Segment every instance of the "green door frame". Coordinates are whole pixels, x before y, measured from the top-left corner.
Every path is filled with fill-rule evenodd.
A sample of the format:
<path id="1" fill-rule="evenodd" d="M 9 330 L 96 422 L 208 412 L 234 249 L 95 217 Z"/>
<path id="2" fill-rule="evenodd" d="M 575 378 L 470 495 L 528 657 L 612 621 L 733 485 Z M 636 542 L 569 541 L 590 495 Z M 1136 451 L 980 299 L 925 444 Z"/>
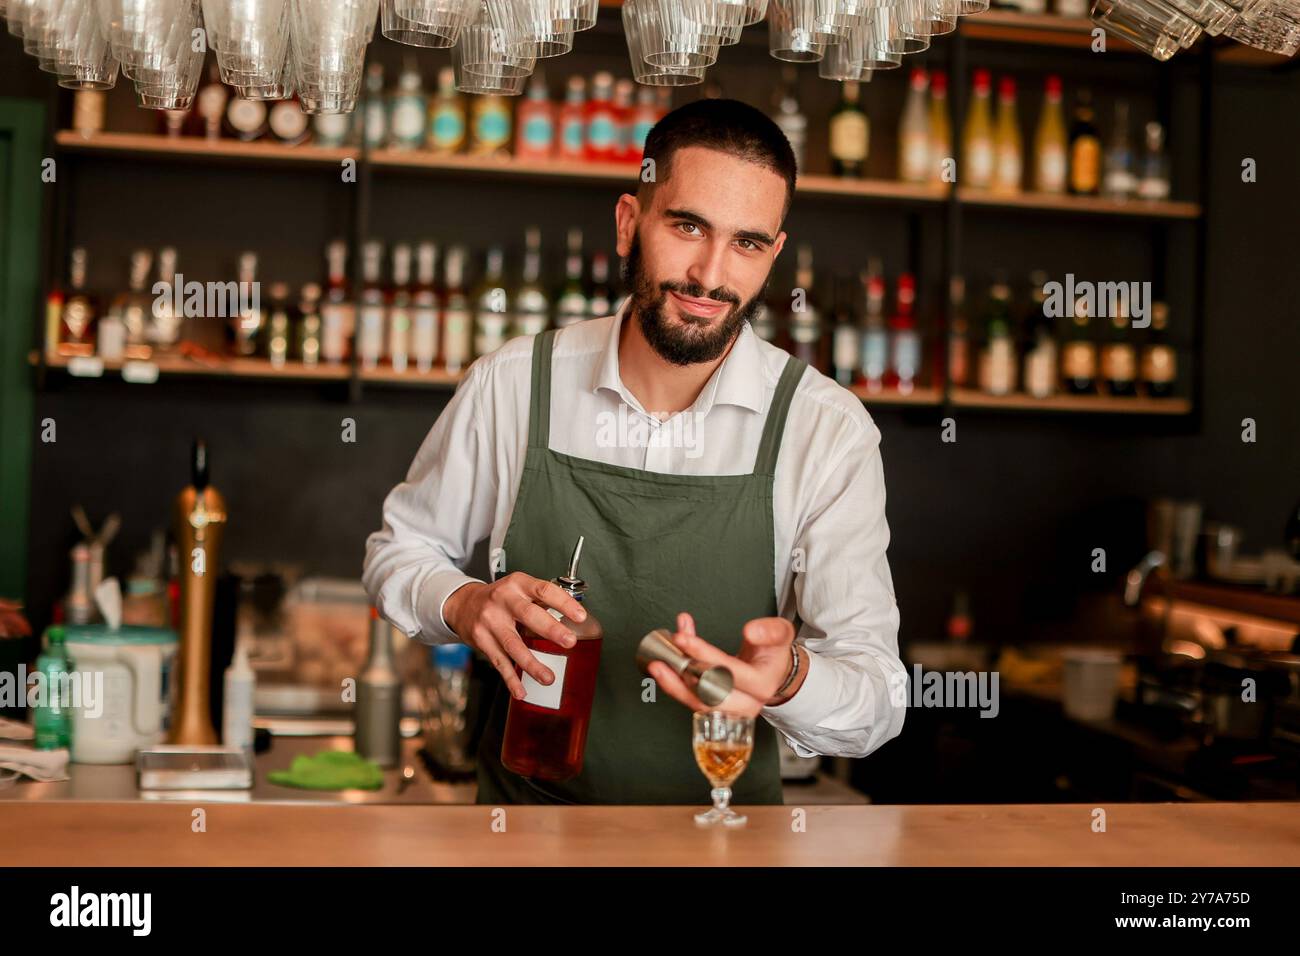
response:
<path id="1" fill-rule="evenodd" d="M 45 107 L 40 101 L 0 97 L 0 596 L 24 599 L 26 588 L 35 395 L 28 355 L 34 344 L 40 270 L 40 244 L 43 189 L 41 170 Z"/>

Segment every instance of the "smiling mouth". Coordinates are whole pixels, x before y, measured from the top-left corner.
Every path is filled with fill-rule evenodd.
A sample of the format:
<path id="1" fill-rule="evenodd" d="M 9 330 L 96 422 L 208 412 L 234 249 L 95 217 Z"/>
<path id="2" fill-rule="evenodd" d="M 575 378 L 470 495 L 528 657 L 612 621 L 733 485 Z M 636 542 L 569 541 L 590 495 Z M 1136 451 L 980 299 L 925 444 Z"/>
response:
<path id="1" fill-rule="evenodd" d="M 669 294 L 680 309 L 688 316 L 703 319 L 711 319 L 723 314 L 729 310 L 731 303 L 710 299 L 701 299 L 684 296 L 676 292 L 670 291 Z"/>

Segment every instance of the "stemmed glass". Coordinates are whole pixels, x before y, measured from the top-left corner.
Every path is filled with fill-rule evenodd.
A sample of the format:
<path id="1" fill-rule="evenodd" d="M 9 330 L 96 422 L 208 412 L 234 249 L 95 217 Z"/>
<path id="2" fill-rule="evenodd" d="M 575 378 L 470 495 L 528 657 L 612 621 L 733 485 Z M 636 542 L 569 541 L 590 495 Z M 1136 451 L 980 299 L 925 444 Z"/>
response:
<path id="1" fill-rule="evenodd" d="M 693 716 L 693 747 L 697 764 L 712 786 L 713 807 L 694 816 L 697 825 L 710 826 L 720 823 L 729 826 L 742 826 L 748 819 L 730 808 L 731 786 L 746 768 L 752 755 L 754 738 L 754 717 L 729 714 L 720 711 L 696 712 Z"/>

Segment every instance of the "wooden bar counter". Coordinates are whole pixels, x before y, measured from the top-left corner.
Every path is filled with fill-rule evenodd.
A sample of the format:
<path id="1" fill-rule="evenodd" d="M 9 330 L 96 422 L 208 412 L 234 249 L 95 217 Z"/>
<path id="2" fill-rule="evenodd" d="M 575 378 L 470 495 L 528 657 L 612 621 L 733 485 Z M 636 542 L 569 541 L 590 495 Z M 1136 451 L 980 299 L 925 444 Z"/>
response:
<path id="1" fill-rule="evenodd" d="M 697 829 L 687 807 L 602 807 L 354 806 L 256 803 L 35 801 L 0 804 L 0 866 L 301 866 L 324 865 L 401 866 L 628 866 L 667 865 L 764 866 L 904 865 L 1127 866 L 1300 866 L 1300 803 L 1113 804 L 1106 807 L 1106 832 L 1093 832 L 1094 807 L 1086 805 L 883 806 L 744 807 L 750 825 L 737 830 Z M 191 832 L 194 809 L 206 812 L 206 832 Z M 502 812 L 505 832 L 493 832 Z"/>

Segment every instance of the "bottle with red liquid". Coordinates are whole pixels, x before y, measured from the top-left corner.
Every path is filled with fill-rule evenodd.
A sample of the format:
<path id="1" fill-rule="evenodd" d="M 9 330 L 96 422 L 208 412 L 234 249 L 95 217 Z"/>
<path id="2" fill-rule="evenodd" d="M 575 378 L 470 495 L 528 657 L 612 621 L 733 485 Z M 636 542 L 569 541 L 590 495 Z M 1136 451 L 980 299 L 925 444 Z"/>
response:
<path id="1" fill-rule="evenodd" d="M 582 622 L 573 621 L 552 610 L 548 611 L 578 638 L 573 648 L 563 648 L 520 624 L 519 629 L 524 644 L 556 677 L 550 685 L 542 685 L 525 672 L 518 671 L 526 697 L 510 701 L 501 755 L 502 764 L 516 774 L 555 781 L 570 779 L 581 772 L 603 638 L 603 628 L 590 612 Z M 552 580 L 572 598 L 583 602 L 588 584 L 578 577 L 578 565 L 584 538 L 580 537 L 573 553 L 568 573 Z"/>
<path id="2" fill-rule="evenodd" d="M 896 307 L 896 313 L 889 323 L 890 333 L 889 365 L 884 384 L 887 389 L 894 389 L 904 395 L 911 394 L 915 386 L 922 359 L 920 339 L 913 312 L 915 293 L 915 281 L 912 275 L 906 273 L 899 276 Z"/>

